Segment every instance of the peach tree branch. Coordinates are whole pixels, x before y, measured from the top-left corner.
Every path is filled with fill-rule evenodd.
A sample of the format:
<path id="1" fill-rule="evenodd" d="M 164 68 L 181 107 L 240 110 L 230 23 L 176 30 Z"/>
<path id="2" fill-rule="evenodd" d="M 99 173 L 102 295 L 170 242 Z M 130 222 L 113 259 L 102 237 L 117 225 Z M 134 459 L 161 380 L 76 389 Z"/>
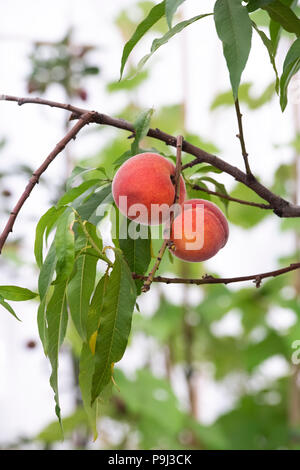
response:
<path id="1" fill-rule="evenodd" d="M 32 175 L 24 191 L 10 215 L 9 219 L 0 237 L 0 254 L 9 234 L 12 230 L 16 219 L 24 203 L 31 193 L 34 187 L 38 182 L 40 177 L 55 158 L 86 124 L 91 122 L 114 127 L 135 133 L 133 125 L 127 121 L 111 117 L 94 111 L 90 111 L 67 104 L 36 98 L 22 98 L 0 94 L 0 100 L 17 102 L 20 106 L 27 103 L 31 103 L 63 109 L 72 113 L 69 119 L 79 119 L 74 126 L 56 146 L 43 163 Z M 244 184 L 269 203 L 268 205 L 253 203 L 232 198 L 228 199 L 242 204 L 251 205 L 265 209 L 272 209 L 279 217 L 300 217 L 300 206 L 292 204 L 272 192 L 254 178 L 250 178 L 247 174 L 214 155 L 210 154 L 183 139 L 181 147 L 184 151 L 196 157 L 193 161 L 189 162 L 180 169 L 183 170 L 204 162 L 209 164 L 231 175 L 238 181 Z M 300 263 L 294 263 L 286 267 L 272 271 L 245 276 L 226 278 L 217 278 L 213 276 L 207 275 L 200 279 L 170 278 L 153 275 L 152 282 L 193 284 L 197 285 L 210 284 L 227 284 L 253 280 L 258 288 L 264 278 L 275 277 L 295 270 L 300 268 Z M 149 129 L 148 136 L 159 140 L 176 147 L 178 143 L 176 138 L 158 129 Z M 135 279 L 141 279 L 146 281 L 148 277 L 131 273 Z M 214 194 L 224 198 L 229 198 L 229 196 L 222 195 Z"/>
<path id="2" fill-rule="evenodd" d="M 235 277 L 227 278 L 218 278 L 211 275 L 204 275 L 201 279 L 179 278 L 173 278 L 158 276 L 153 278 L 152 281 L 154 282 L 170 284 L 190 284 L 194 285 L 217 284 L 225 284 L 225 285 L 233 283 L 249 281 L 253 281 L 258 289 L 260 286 L 263 279 L 272 277 L 276 277 L 295 270 L 300 269 L 300 263 L 293 263 L 286 267 L 276 270 L 244 276 Z M 146 277 L 133 273 L 133 278 L 142 280 L 146 279 Z"/>
<path id="3" fill-rule="evenodd" d="M 258 207 L 256 208 L 271 210 L 272 208 L 273 207 L 269 204 L 257 203 L 250 201 L 243 200 L 229 196 L 230 195 L 223 194 L 219 192 L 213 191 L 198 185 L 189 183 L 189 184 L 192 189 L 204 192 L 208 194 L 213 195 L 226 200 L 253 207 Z"/>
<path id="4" fill-rule="evenodd" d="M 272 192 L 254 177 L 249 178 L 249 175 L 236 167 L 216 156 L 207 152 L 183 139 L 182 150 L 196 158 L 183 166 L 182 171 L 202 163 L 207 163 L 230 175 L 236 180 L 242 183 L 267 202 L 274 213 L 280 217 L 300 217 L 300 206 L 293 204 Z M 0 100 L 17 102 L 20 106 L 27 103 L 43 105 L 63 109 L 72 113 L 69 119 L 80 119 L 82 116 L 90 111 L 67 104 L 64 104 L 39 98 L 23 98 L 6 95 L 0 95 Z M 134 135 L 135 132 L 133 125 L 126 120 L 115 118 L 98 112 L 94 112 L 90 122 L 94 122 L 102 125 L 106 125 L 125 130 Z M 171 146 L 176 147 L 176 137 L 157 129 L 150 128 L 147 135 L 152 138 L 162 141 Z"/>

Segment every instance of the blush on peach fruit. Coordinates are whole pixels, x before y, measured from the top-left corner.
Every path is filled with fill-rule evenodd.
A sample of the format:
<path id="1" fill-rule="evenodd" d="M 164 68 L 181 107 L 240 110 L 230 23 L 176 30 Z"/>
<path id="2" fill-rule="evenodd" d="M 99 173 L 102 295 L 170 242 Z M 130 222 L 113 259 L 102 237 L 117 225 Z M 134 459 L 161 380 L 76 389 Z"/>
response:
<path id="1" fill-rule="evenodd" d="M 175 256 L 185 261 L 196 262 L 204 261 L 214 256 L 226 244 L 229 234 L 229 230 L 227 221 L 221 210 L 214 204 L 206 200 L 196 199 L 191 199 L 184 202 L 182 206 L 182 211 L 174 220 L 170 235 L 170 239 L 173 245 L 172 250 Z"/>
<path id="2" fill-rule="evenodd" d="M 113 180 L 112 189 L 113 198 L 117 206 L 124 215 L 133 220 L 139 223 L 147 225 L 158 225 L 165 221 L 169 218 L 169 214 L 155 214 L 153 209 L 151 218 L 151 208 L 155 205 L 167 205 L 169 208 L 174 203 L 175 193 L 175 187 L 171 177 L 175 175 L 175 166 L 168 160 L 160 155 L 153 153 L 143 153 L 134 156 L 127 160 L 118 170 Z M 181 175 L 180 180 L 180 193 L 178 203 L 181 204 L 185 198 L 186 192 L 184 180 Z M 134 209 L 135 204 L 142 204 L 145 210 L 141 212 L 131 213 L 130 208 Z M 121 196 L 127 196 L 127 207 L 122 207 L 122 201 Z"/>

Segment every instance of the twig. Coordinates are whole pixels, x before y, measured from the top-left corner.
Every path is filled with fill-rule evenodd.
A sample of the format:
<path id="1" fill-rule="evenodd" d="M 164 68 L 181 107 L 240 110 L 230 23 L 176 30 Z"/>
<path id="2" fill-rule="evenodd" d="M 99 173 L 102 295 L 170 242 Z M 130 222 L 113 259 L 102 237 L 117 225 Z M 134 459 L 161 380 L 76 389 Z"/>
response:
<path id="1" fill-rule="evenodd" d="M 106 255 L 105 252 L 101 251 L 90 235 L 86 227 L 86 225 L 87 221 L 83 221 L 80 216 L 78 212 L 74 209 L 73 210 L 76 215 L 76 221 L 78 222 L 82 229 L 87 239 L 91 245 L 92 248 L 94 248 L 95 252 L 98 253 L 99 257 L 107 263 L 108 267 L 113 267 L 113 264 Z"/>
<path id="2" fill-rule="evenodd" d="M 157 257 L 153 267 L 148 276 L 143 277 L 144 282 L 145 281 L 143 286 L 142 287 L 141 291 L 145 293 L 145 292 L 149 291 L 152 281 L 153 283 L 154 276 L 159 267 L 161 261 L 167 247 L 167 240 L 164 240 L 164 241 L 160 249 Z"/>
<path id="3" fill-rule="evenodd" d="M 44 161 L 40 167 L 33 173 L 23 193 L 12 211 L 5 227 L 0 237 L 0 254 L 10 232 L 12 232 L 15 221 L 24 203 L 31 193 L 36 184 L 38 183 L 41 176 L 46 170 L 50 164 L 55 158 L 58 154 L 62 152 L 65 147 L 71 140 L 75 138 L 78 133 L 84 126 L 90 122 L 93 117 L 93 112 L 88 112 L 83 114 L 80 119 L 73 127 L 56 146 L 52 152 L 48 156 Z"/>
<path id="4" fill-rule="evenodd" d="M 189 183 L 192 189 L 202 191 L 208 194 L 214 195 L 219 197 L 220 198 L 224 199 L 244 205 L 246 205 L 263 209 L 267 209 L 271 211 L 272 207 L 270 204 L 257 203 L 250 201 L 243 200 L 232 197 L 228 195 L 223 194 L 219 192 L 216 192 L 200 186 L 196 184 L 191 184 Z"/>
<path id="5" fill-rule="evenodd" d="M 281 275 L 295 270 L 300 269 L 300 263 L 294 263 L 286 267 L 272 271 L 245 276 L 226 278 L 217 278 L 210 275 L 206 275 L 199 279 L 176 278 L 172 278 L 159 276 L 153 278 L 152 282 L 164 283 L 169 284 L 192 284 L 196 285 L 215 284 L 225 284 L 225 285 L 233 283 L 249 281 L 252 280 L 255 284 L 257 288 L 260 287 L 262 280 L 266 278 L 272 277 L 276 277 Z M 146 276 L 142 276 L 135 273 L 132 273 L 133 278 L 136 279 L 146 280 L 148 278 Z"/>
<path id="6" fill-rule="evenodd" d="M 176 142 L 176 163 L 174 181 L 175 193 L 174 204 L 177 204 L 179 200 L 180 194 L 180 177 L 182 165 L 181 157 L 183 142 L 183 135 L 182 137 L 181 135 L 177 137 Z M 173 221 L 174 217 L 174 213 L 172 210 L 171 215 L 171 224 Z"/>
<path id="7" fill-rule="evenodd" d="M 41 166 L 34 172 L 18 202 L 13 210 L 5 227 L 0 237 L 0 253 L 9 234 L 12 230 L 18 213 L 42 174 L 53 160 L 86 124 L 93 122 L 123 129 L 132 133 L 135 132 L 133 125 L 127 121 L 70 105 L 37 98 L 22 98 L 0 94 L 0 101 L 3 100 L 16 102 L 20 105 L 31 103 L 63 109 L 72 113 L 71 119 L 79 119 L 78 123 L 70 130 L 49 155 Z M 300 217 L 300 206 L 290 203 L 272 192 L 256 180 L 251 178 L 245 173 L 214 155 L 210 154 L 182 139 L 182 150 L 196 157 L 194 160 L 181 167 L 181 171 L 204 162 L 209 164 L 232 176 L 238 181 L 242 183 L 268 202 L 270 206 L 238 200 L 234 201 L 242 204 L 254 205 L 263 209 L 272 208 L 275 214 L 281 217 Z M 195 284 L 199 285 L 206 284 L 226 284 L 251 280 L 255 282 L 256 287 L 260 286 L 262 279 L 269 277 L 274 277 L 300 268 L 300 263 L 294 263 L 287 267 L 278 270 L 247 276 L 228 278 L 216 278 L 212 276 L 205 276 L 201 279 L 169 278 L 159 276 L 155 277 L 153 272 L 152 282 Z M 176 147 L 178 142 L 175 137 L 157 129 L 150 128 L 147 135 L 164 142 L 168 145 Z M 147 280 L 147 276 L 142 276 L 132 273 L 135 279 Z"/>
<path id="8" fill-rule="evenodd" d="M 176 163 L 174 179 L 174 186 L 175 190 L 174 205 L 178 203 L 180 192 L 180 185 L 181 163 L 181 158 L 183 137 L 178 135 L 177 139 L 177 143 L 176 148 L 177 148 L 176 157 Z M 144 284 L 142 288 L 142 292 L 146 292 L 149 290 L 155 274 L 158 269 L 163 256 L 168 245 L 169 241 L 165 239 L 160 249 L 154 265 L 151 271 L 145 280 Z M 174 219 L 174 212 L 175 211 L 171 210 L 170 217 L 170 227 L 171 229 Z"/>
<path id="9" fill-rule="evenodd" d="M 300 206 L 289 202 L 275 194 L 254 178 L 249 178 L 248 174 L 218 157 L 209 153 L 187 141 L 183 140 L 182 148 L 184 152 L 197 157 L 192 161 L 183 166 L 182 171 L 204 162 L 209 164 L 230 175 L 236 180 L 242 183 L 262 198 L 269 203 L 274 213 L 280 217 L 300 217 Z M 5 95 L 0 95 L 0 100 L 12 101 L 16 102 L 20 105 L 27 103 L 32 103 L 54 107 L 66 110 L 72 113 L 71 119 L 80 119 L 82 115 L 86 114 L 88 110 L 65 104 L 55 102 L 38 98 L 23 98 Z M 116 118 L 103 114 L 94 111 L 91 121 L 102 125 L 106 125 L 125 130 L 132 133 L 135 132 L 133 125 L 129 122 L 125 120 Z M 176 147 L 176 137 L 157 129 L 150 128 L 147 135 L 152 138 L 162 141 L 171 146 Z"/>
<path id="10" fill-rule="evenodd" d="M 237 136 L 240 141 L 243 159 L 244 159 L 245 167 L 247 175 L 249 178 L 254 179 L 254 177 L 251 171 L 248 158 L 248 154 L 246 148 L 243 130 L 242 117 L 242 115 L 240 111 L 239 101 L 240 100 L 236 99 L 235 104 L 235 108 L 237 117 L 239 133 Z"/>
<path id="11" fill-rule="evenodd" d="M 90 111 L 85 109 L 79 108 L 69 104 L 65 104 L 58 102 L 47 100 L 42 98 L 38 98 L 28 97 L 29 98 L 11 96 L 2 94 L 0 96 L 0 100 L 7 101 L 16 102 L 20 106 L 27 104 L 33 104 L 44 105 L 61 109 L 63 109 L 70 112 L 75 113 L 79 116 L 85 114 Z"/>

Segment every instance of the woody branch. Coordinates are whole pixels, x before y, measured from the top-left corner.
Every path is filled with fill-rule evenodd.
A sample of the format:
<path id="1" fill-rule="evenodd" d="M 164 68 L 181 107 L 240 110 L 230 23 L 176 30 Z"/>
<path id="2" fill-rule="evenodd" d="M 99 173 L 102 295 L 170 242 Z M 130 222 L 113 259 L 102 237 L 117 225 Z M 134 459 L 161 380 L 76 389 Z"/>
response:
<path id="1" fill-rule="evenodd" d="M 214 155 L 209 153 L 185 140 L 183 140 L 182 147 L 183 151 L 195 157 L 195 159 L 188 163 L 182 166 L 182 170 L 193 167 L 202 163 L 207 163 L 232 176 L 235 180 L 240 182 L 246 186 L 263 199 L 268 202 L 270 207 L 263 207 L 266 209 L 272 209 L 274 213 L 280 217 L 300 217 L 300 206 L 292 203 L 277 195 L 266 187 L 255 178 L 249 178 L 249 175 L 226 161 Z M 70 120 L 80 119 L 85 114 L 90 111 L 67 104 L 60 103 L 39 98 L 23 98 L 6 95 L 0 95 L 0 100 L 17 102 L 19 106 L 30 103 L 49 106 L 63 109 L 71 113 Z M 134 126 L 128 121 L 93 111 L 93 116 L 90 122 L 106 125 L 125 130 L 131 133 L 135 132 Z M 176 147 L 176 137 L 157 129 L 150 128 L 147 135 L 152 138 L 162 141 L 171 146 Z"/>
<path id="2" fill-rule="evenodd" d="M 6 95 L 0 95 L 0 100 L 17 102 L 20 106 L 27 103 L 31 103 L 63 109 L 71 113 L 70 120 L 79 120 L 74 126 L 56 146 L 38 169 L 34 172 L 16 205 L 12 211 L 5 227 L 0 237 L 0 254 L 9 234 L 12 230 L 16 219 L 23 205 L 44 172 L 55 158 L 86 124 L 92 122 L 103 125 L 107 125 L 135 133 L 134 127 L 130 122 L 93 111 L 90 111 L 67 104 L 60 103 L 39 98 L 22 98 Z M 253 177 L 249 177 L 249 173 L 245 173 L 238 168 L 231 165 L 227 162 L 182 139 L 180 149 L 196 158 L 183 166 L 181 170 L 192 167 L 204 162 L 209 164 L 232 176 L 270 204 L 259 204 L 222 195 L 222 197 L 237 203 L 253 206 L 263 209 L 272 209 L 275 214 L 281 217 L 300 217 L 300 206 L 289 202 L 271 191 Z M 226 278 L 217 278 L 213 276 L 207 275 L 200 279 L 154 277 L 156 269 L 151 276 L 151 282 L 194 284 L 198 285 L 209 284 L 226 284 L 253 280 L 258 288 L 263 279 L 278 276 L 300 268 L 300 263 L 294 263 L 286 267 L 272 271 L 245 276 Z M 147 135 L 164 142 L 168 145 L 179 148 L 178 142 L 177 138 L 158 129 L 150 128 Z M 147 281 L 149 277 L 141 276 L 133 273 L 134 278 Z M 200 191 L 204 189 L 199 187 Z"/>

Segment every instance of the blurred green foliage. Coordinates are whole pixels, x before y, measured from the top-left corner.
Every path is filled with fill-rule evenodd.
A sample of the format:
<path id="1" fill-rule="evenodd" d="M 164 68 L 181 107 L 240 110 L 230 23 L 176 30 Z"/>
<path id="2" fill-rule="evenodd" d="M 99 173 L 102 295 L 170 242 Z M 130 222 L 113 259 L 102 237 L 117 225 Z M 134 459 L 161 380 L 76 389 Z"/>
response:
<path id="1" fill-rule="evenodd" d="M 73 42 L 73 32 L 71 28 L 62 40 L 53 43 L 45 42 L 36 42 L 30 57 L 31 67 L 31 72 L 27 80 L 27 88 L 29 93 L 35 92 L 41 94 L 45 93 L 51 85 L 57 84 L 63 87 L 66 93 L 69 98 L 77 97 L 85 101 L 87 98 L 87 92 L 83 85 L 84 80 L 87 76 L 99 74 L 99 66 L 89 64 L 88 55 L 95 47 L 91 45 L 78 45 Z"/>

